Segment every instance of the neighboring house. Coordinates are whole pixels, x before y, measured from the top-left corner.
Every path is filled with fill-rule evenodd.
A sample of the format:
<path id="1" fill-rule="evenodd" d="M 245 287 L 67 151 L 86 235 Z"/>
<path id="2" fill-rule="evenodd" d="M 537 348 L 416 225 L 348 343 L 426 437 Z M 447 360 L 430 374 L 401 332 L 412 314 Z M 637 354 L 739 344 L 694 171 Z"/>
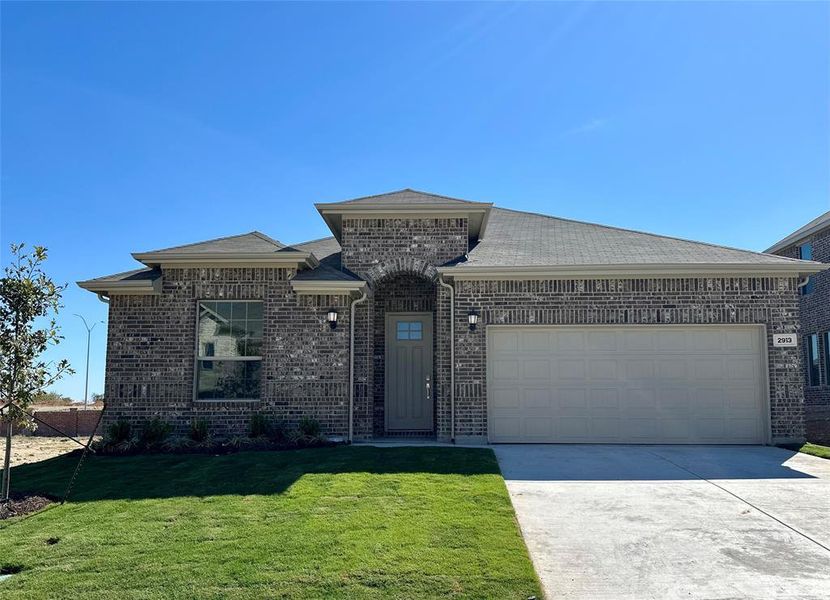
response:
<path id="1" fill-rule="evenodd" d="M 807 438 L 811 441 L 830 444 L 830 269 L 812 276 L 800 289 L 801 329 L 802 350 L 805 367 L 805 411 Z M 786 257 L 806 259 L 830 264 L 830 210 L 769 248 L 766 252 Z"/>
<path id="2" fill-rule="evenodd" d="M 184 431 L 194 418 L 208 419 L 217 436 L 245 432 L 252 413 L 262 412 L 291 425 L 306 415 L 318 419 L 328 434 L 354 440 L 417 435 L 461 442 L 776 443 L 804 440 L 803 373 L 799 348 L 777 347 L 772 334 L 797 333 L 799 313 L 798 281 L 822 268 L 814 263 L 524 212 L 409 190 L 316 206 L 334 236 L 288 246 L 257 232 L 133 255 L 146 268 L 79 283 L 110 303 L 105 388 L 107 423 L 123 417 L 138 423 L 158 415 Z"/>

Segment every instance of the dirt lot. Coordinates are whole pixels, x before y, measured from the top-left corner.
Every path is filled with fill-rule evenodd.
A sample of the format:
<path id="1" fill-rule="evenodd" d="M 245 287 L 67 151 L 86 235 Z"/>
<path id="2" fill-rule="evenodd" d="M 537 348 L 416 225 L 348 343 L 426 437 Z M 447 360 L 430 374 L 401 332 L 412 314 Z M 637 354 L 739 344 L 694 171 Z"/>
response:
<path id="1" fill-rule="evenodd" d="M 12 439 L 12 466 L 41 461 L 67 452 L 82 447 L 68 438 L 23 436 L 15 435 Z M 5 448 L 5 438 L 0 443 L 0 452 Z"/>

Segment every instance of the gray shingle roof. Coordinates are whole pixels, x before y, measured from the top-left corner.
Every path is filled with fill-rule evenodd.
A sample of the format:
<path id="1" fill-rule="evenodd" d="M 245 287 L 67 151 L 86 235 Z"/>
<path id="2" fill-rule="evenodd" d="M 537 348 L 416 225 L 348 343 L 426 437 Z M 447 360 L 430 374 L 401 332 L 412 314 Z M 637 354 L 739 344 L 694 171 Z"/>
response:
<path id="1" fill-rule="evenodd" d="M 758 264 L 788 263 L 791 259 L 721 246 L 537 214 L 493 207 L 491 212 L 485 238 L 469 252 L 468 259 L 456 265 L 462 269 L 466 266 L 487 267 L 583 265 L 699 264 L 735 263 Z"/>
<path id="2" fill-rule="evenodd" d="M 337 267 L 321 263 L 319 266 L 313 269 L 301 271 L 296 274 L 293 279 L 300 281 L 361 281 L 361 278 L 347 270 L 342 270 Z"/>
<path id="3" fill-rule="evenodd" d="M 179 254 L 220 253 L 247 253 L 272 252 L 289 249 L 283 244 L 258 231 L 253 231 L 248 233 L 218 238 L 200 242 L 177 246 L 146 252 L 146 254 L 158 254 L 171 253 Z"/>
<path id="4" fill-rule="evenodd" d="M 802 239 L 827 227 L 830 227 L 830 210 L 805 225 L 767 249 L 766 252 L 776 252 L 798 242 Z"/>
<path id="5" fill-rule="evenodd" d="M 120 282 L 141 281 L 151 281 L 156 279 L 162 275 L 160 269 L 154 268 L 142 268 L 134 270 L 113 274 L 92 279 L 80 283 L 98 282 L 103 283 Z"/>
<path id="6" fill-rule="evenodd" d="M 460 205 L 479 204 L 480 203 L 409 189 L 409 188 L 404 189 L 392 192 L 353 199 L 335 203 L 338 205 L 350 205 L 373 204 L 383 203 L 384 204 L 402 204 L 407 205 L 452 204 L 456 203 Z"/>
<path id="7" fill-rule="evenodd" d="M 292 248 L 305 252 L 310 252 L 316 257 L 318 261 L 322 261 L 326 258 L 341 251 L 340 245 L 333 236 L 327 237 L 291 245 Z"/>

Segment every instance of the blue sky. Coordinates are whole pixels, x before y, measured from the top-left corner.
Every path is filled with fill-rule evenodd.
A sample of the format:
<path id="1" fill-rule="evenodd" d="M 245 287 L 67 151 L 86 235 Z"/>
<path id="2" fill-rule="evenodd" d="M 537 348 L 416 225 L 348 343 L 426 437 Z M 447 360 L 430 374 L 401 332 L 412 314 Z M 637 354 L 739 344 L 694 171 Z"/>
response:
<path id="1" fill-rule="evenodd" d="M 129 253 L 258 229 L 288 244 L 328 234 L 312 204 L 409 187 L 510 207 L 757 250 L 761 250 L 830 207 L 830 3 L 688 3 L 380 4 L 2 3 L 2 163 L 0 229 L 4 265 L 12 240 L 48 246 L 50 274 L 65 283 L 137 267 Z M 75 313 L 105 320 L 105 305 L 70 283 L 60 321 L 66 340 L 49 355 L 69 358 L 79 373 L 54 387 L 60 392 L 82 398 L 86 333 Z M 90 389 L 103 390 L 104 331 L 93 333 Z"/>

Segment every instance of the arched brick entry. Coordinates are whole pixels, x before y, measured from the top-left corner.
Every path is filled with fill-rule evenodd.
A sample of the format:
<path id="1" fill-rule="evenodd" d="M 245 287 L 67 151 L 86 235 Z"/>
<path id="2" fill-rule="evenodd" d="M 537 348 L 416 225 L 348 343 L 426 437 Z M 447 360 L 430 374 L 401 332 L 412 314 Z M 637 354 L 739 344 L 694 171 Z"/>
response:
<path id="1" fill-rule="evenodd" d="M 424 261 L 414 257 L 400 257 L 392 260 L 385 261 L 374 266 L 367 270 L 363 275 L 363 277 L 372 289 L 376 289 L 383 281 L 396 276 L 405 275 L 415 276 L 428 281 L 434 284 L 438 278 L 438 273 L 436 267 Z"/>
<path id="2" fill-rule="evenodd" d="M 391 272 L 387 271 L 383 276 L 374 280 L 372 298 L 373 311 L 372 328 L 374 375 L 372 389 L 373 436 L 393 435 L 385 429 L 386 386 L 386 367 L 385 363 L 386 349 L 386 316 L 390 313 L 430 313 L 434 324 L 437 320 L 437 293 L 435 281 L 421 271 L 419 266 L 406 265 Z M 437 355 L 437 336 L 433 334 L 433 356 Z M 432 382 L 437 378 L 433 367 Z M 407 435 L 405 432 L 396 435 Z"/>

